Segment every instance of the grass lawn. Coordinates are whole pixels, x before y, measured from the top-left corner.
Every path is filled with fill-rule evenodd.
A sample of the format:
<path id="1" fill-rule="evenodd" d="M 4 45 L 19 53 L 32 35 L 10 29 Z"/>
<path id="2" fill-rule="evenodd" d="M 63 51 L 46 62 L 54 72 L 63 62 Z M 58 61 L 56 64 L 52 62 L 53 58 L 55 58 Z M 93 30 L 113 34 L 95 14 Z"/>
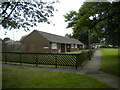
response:
<path id="1" fill-rule="evenodd" d="M 72 52 L 65 52 L 68 54 L 79 54 L 83 52 L 81 51 L 89 51 L 89 49 L 84 50 Z"/>
<path id="2" fill-rule="evenodd" d="M 118 61 L 118 49 L 108 48 L 100 48 L 102 49 L 98 49 L 101 51 L 102 55 L 101 69 L 102 70 L 113 74 L 118 75 L 119 74 L 120 76 L 120 72 L 118 72 L 118 66 L 120 63 Z"/>
<path id="3" fill-rule="evenodd" d="M 103 83 L 89 77 L 81 75 L 75 74 L 64 73 L 58 72 L 42 71 L 32 70 L 17 68 L 15 68 L 3 66 L 3 84 L 2 82 L 3 88 L 110 88 L 110 87 Z"/>
<path id="4" fill-rule="evenodd" d="M 65 52 L 68 54 L 80 54 L 82 52 L 80 51 L 77 51 L 73 52 Z"/>

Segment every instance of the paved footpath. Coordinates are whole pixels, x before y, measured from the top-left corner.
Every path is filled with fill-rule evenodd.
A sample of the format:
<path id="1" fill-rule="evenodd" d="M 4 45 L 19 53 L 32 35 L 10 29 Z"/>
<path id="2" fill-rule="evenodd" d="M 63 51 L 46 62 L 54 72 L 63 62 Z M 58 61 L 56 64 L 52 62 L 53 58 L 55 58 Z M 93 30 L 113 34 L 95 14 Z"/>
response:
<path id="1" fill-rule="evenodd" d="M 86 64 L 85 65 L 80 72 L 81 73 L 82 73 L 87 76 L 89 76 L 96 79 L 109 85 L 115 88 L 116 88 L 120 87 L 118 86 L 118 82 L 120 79 L 116 76 L 112 75 L 108 73 L 106 73 L 102 71 L 100 71 L 101 59 L 101 55 L 100 51 L 96 51 L 91 60 Z"/>
<path id="2" fill-rule="evenodd" d="M 35 67 L 23 65 L 15 65 L 7 64 L 3 64 L 3 66 L 10 66 L 20 68 L 25 68 L 34 70 L 47 71 L 63 72 L 69 73 L 80 74 L 88 76 L 96 79 L 109 85 L 115 88 L 116 88 L 120 87 L 118 86 L 118 82 L 120 79 L 117 77 L 108 73 L 106 73 L 102 71 L 100 71 L 101 58 L 101 54 L 100 51 L 96 51 L 92 57 L 91 60 L 90 60 L 82 67 L 78 67 L 80 68 L 76 69 L 72 67 L 64 67 L 66 68 L 58 67 L 59 68 L 51 67 Z"/>

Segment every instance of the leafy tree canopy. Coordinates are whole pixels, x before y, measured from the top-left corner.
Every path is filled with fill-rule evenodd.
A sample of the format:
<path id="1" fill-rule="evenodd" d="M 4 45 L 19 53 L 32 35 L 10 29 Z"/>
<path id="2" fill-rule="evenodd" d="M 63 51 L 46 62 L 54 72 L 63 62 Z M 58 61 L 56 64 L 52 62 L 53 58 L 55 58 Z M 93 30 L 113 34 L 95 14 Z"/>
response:
<path id="1" fill-rule="evenodd" d="M 21 41 L 26 37 L 29 35 L 25 35 L 21 37 L 20 41 Z"/>
<path id="2" fill-rule="evenodd" d="M 72 35 L 67 33 L 66 35 L 65 33 L 65 37 L 73 38 L 72 37 Z"/>
<path id="3" fill-rule="evenodd" d="M 84 2 L 84 3 L 81 8 L 80 8 L 78 12 L 72 11 L 69 13 L 68 13 L 65 15 L 64 16 L 66 20 L 64 21 L 68 22 L 68 27 L 66 28 L 73 28 L 73 36 L 76 32 L 78 33 L 82 33 L 86 31 L 90 30 L 91 33 L 100 38 L 105 38 L 105 39 L 109 44 L 120 45 L 120 37 L 119 39 L 120 31 L 120 2 L 111 2 L 113 3 L 109 2 Z"/>
<path id="4" fill-rule="evenodd" d="M 2 7 L 2 10 L 0 14 L 0 20 L 2 27 L 5 27 L 3 28 L 11 30 L 12 28 L 16 29 L 20 29 L 20 27 L 24 28 L 25 31 L 29 30 L 29 26 L 32 27 L 37 25 L 37 23 L 45 22 L 50 23 L 48 19 L 49 17 L 53 16 L 53 10 L 54 12 L 53 3 L 55 3 L 58 1 L 47 2 L 40 0 L 39 2 L 35 1 L 37 2 L 30 2 L 30 0 L 27 2 L 0 2 L 0 6 Z"/>
<path id="5" fill-rule="evenodd" d="M 7 37 L 2 40 L 3 43 L 10 40 L 11 39 Z"/>

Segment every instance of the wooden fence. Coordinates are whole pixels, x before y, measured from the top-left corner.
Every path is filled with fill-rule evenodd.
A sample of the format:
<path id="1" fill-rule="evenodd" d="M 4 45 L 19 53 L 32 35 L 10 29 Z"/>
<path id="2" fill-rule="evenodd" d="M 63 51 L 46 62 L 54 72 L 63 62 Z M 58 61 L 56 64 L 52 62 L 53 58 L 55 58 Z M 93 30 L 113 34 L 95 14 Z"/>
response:
<path id="1" fill-rule="evenodd" d="M 41 65 L 55 65 L 56 69 L 58 65 L 59 66 L 72 66 L 76 67 L 76 69 L 85 61 L 91 58 L 92 55 L 94 51 L 93 49 L 92 51 L 88 52 L 90 51 L 83 52 L 85 53 L 75 54 L 66 54 L 50 53 L 29 53 L 13 52 L 2 52 L 2 61 L 7 62 L 5 63 L 10 62 L 14 62 L 22 64 L 23 63 L 31 64 L 35 64 L 36 66 Z"/>

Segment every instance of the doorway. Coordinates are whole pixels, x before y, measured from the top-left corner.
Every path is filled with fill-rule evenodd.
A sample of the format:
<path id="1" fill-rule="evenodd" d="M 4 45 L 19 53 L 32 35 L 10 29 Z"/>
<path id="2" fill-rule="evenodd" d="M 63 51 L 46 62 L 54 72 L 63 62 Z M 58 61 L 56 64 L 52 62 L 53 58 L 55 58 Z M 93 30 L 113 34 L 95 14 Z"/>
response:
<path id="1" fill-rule="evenodd" d="M 61 44 L 61 52 L 65 52 L 65 44 Z"/>
<path id="2" fill-rule="evenodd" d="M 70 52 L 71 50 L 71 45 L 69 44 L 67 44 L 67 52 Z"/>

